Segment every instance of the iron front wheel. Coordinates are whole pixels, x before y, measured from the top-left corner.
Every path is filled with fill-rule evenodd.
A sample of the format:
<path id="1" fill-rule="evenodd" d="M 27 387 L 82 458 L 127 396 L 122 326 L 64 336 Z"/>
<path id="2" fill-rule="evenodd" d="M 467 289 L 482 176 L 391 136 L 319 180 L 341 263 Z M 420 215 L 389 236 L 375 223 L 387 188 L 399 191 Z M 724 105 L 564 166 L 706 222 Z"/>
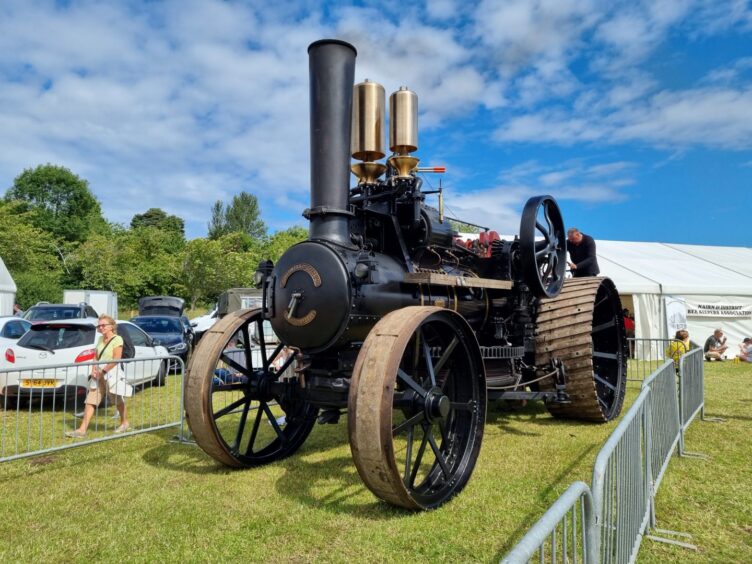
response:
<path id="1" fill-rule="evenodd" d="M 271 352 L 264 339 L 264 323 L 260 309 L 239 311 L 227 316 L 206 332 L 193 354 L 188 366 L 185 402 L 187 419 L 196 442 L 208 455 L 231 467 L 250 467 L 275 461 L 294 453 L 304 442 L 315 424 L 317 408 L 303 401 L 294 393 L 298 388 L 297 379 L 291 375 L 294 358 L 280 343 Z"/>
<path id="2" fill-rule="evenodd" d="M 407 307 L 388 314 L 371 330 L 357 358 L 351 381 L 348 418 L 351 450 L 360 477 L 376 496 L 392 504 L 411 509 L 431 509 L 439 506 L 463 489 L 473 471 L 481 445 L 486 411 L 486 390 L 483 363 L 475 336 L 465 320 L 456 312 L 434 307 Z"/>

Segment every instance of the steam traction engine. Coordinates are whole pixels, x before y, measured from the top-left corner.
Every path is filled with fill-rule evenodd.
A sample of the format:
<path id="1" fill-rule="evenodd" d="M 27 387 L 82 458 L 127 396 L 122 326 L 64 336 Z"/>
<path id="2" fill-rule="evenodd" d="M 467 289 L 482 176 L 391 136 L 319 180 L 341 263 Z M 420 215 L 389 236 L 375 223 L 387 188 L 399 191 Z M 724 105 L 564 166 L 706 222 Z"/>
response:
<path id="1" fill-rule="evenodd" d="M 346 409 L 352 454 L 360 476 L 376 496 L 390 503 L 413 509 L 435 508 L 461 490 L 469 479 L 480 450 L 488 398 L 541 399 L 555 416 L 605 422 L 617 416 L 623 404 L 626 362 L 624 325 L 617 290 L 608 278 L 565 279 L 566 238 L 563 220 L 555 200 L 548 195 L 530 199 L 523 210 L 519 236 L 510 242 L 484 231 L 474 249 L 461 244 L 443 214 L 441 193 L 437 209 L 429 207 L 417 169 L 417 96 L 404 87 L 390 96 L 390 156 L 384 164 L 385 95 L 382 85 L 367 81 L 353 86 L 356 49 L 340 40 L 322 40 L 309 46 L 311 113 L 311 207 L 303 213 L 310 222 L 310 239 L 290 248 L 275 265 L 263 262 L 255 276 L 263 292 L 263 307 L 230 314 L 205 334 L 187 370 L 186 411 L 195 440 L 210 455 L 229 466 L 246 467 L 272 462 L 292 454 L 303 444 L 316 422 L 336 422 Z M 350 189 L 350 170 L 359 178 L 356 186 Z"/>

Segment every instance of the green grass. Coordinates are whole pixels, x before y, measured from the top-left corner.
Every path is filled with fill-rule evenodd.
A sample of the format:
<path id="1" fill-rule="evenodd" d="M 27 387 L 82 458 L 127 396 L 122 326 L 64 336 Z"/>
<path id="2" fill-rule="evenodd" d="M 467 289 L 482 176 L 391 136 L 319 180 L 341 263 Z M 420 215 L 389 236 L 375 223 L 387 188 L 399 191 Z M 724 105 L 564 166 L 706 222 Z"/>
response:
<path id="1" fill-rule="evenodd" d="M 752 562 L 752 365 L 742 364 L 705 362 L 706 416 L 724 418 L 720 423 L 699 421 L 699 415 L 688 430 L 686 437 L 686 450 L 710 455 L 708 460 L 674 457 L 661 484 L 656 501 L 657 527 L 691 534 L 698 548 L 696 552 L 648 540 L 642 541 L 639 562 Z"/>
<path id="2" fill-rule="evenodd" d="M 539 403 L 523 408 L 491 409 L 486 425 L 483 448 L 474 474 L 466 489 L 450 503 L 431 513 L 410 513 L 381 503 L 363 486 L 352 463 L 345 424 L 317 426 L 298 454 L 263 468 L 235 471 L 220 466 L 196 447 L 170 442 L 176 430 L 166 430 L 0 465 L 0 561 L 241 561 L 432 561 L 436 560 L 497 561 L 529 528 L 574 479 L 590 480 L 595 456 L 616 423 L 598 425 L 559 421 L 550 417 Z M 639 561 L 752 561 L 750 453 L 752 366 L 707 364 L 707 414 L 727 418 L 725 423 L 694 422 L 687 437 L 688 449 L 710 453 L 712 460 L 673 459 L 658 496 L 659 526 L 692 533 L 702 550 L 697 554 L 644 540 Z M 628 401 L 635 399 L 639 384 L 629 385 Z"/>

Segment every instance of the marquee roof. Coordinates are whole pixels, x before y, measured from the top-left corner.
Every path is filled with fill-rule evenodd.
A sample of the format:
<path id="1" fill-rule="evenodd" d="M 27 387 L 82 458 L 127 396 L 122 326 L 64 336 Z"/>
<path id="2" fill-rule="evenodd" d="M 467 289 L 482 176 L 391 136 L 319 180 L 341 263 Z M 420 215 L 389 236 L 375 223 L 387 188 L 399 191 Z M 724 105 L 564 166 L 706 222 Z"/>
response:
<path id="1" fill-rule="evenodd" d="M 621 294 L 644 293 L 678 295 L 729 295 L 752 296 L 752 247 L 724 247 L 655 243 L 596 240 L 597 256 L 602 275 L 612 278 Z"/>

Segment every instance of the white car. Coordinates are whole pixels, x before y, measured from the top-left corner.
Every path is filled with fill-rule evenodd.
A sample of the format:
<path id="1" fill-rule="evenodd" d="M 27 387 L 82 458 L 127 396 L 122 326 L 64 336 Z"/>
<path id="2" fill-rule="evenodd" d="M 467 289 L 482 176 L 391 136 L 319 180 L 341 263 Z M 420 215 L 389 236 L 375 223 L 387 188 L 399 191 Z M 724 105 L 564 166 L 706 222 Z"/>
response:
<path id="1" fill-rule="evenodd" d="M 219 320 L 218 311 L 218 305 L 215 305 L 213 309 L 205 315 L 196 317 L 190 320 L 190 323 L 193 329 L 197 340 L 204 332 L 208 330 Z"/>
<path id="2" fill-rule="evenodd" d="M 15 316 L 2 316 L 0 319 L 0 355 L 4 355 L 5 351 L 8 347 L 13 346 L 18 339 L 31 327 L 32 323 L 22 318 Z"/>
<path id="3" fill-rule="evenodd" d="M 75 366 L 80 363 L 96 361 L 95 343 L 98 337 L 95 327 L 97 320 L 65 320 L 34 323 L 29 331 L 12 346 L 5 349 L 0 361 L 0 369 L 12 369 L 0 373 L 0 396 L 5 396 L 2 401 L 15 402 L 16 398 L 45 397 L 55 396 L 65 401 L 85 398 L 91 366 Z M 126 381 L 135 386 L 151 382 L 156 385 L 164 385 L 167 361 L 146 361 L 138 362 L 139 358 L 169 355 L 167 349 L 160 345 L 155 345 L 152 339 L 139 328 L 130 322 L 117 321 L 118 334 L 128 333 L 134 346 L 135 352 L 134 362 L 126 364 Z M 58 368 L 44 368 L 44 366 L 70 365 Z"/>

